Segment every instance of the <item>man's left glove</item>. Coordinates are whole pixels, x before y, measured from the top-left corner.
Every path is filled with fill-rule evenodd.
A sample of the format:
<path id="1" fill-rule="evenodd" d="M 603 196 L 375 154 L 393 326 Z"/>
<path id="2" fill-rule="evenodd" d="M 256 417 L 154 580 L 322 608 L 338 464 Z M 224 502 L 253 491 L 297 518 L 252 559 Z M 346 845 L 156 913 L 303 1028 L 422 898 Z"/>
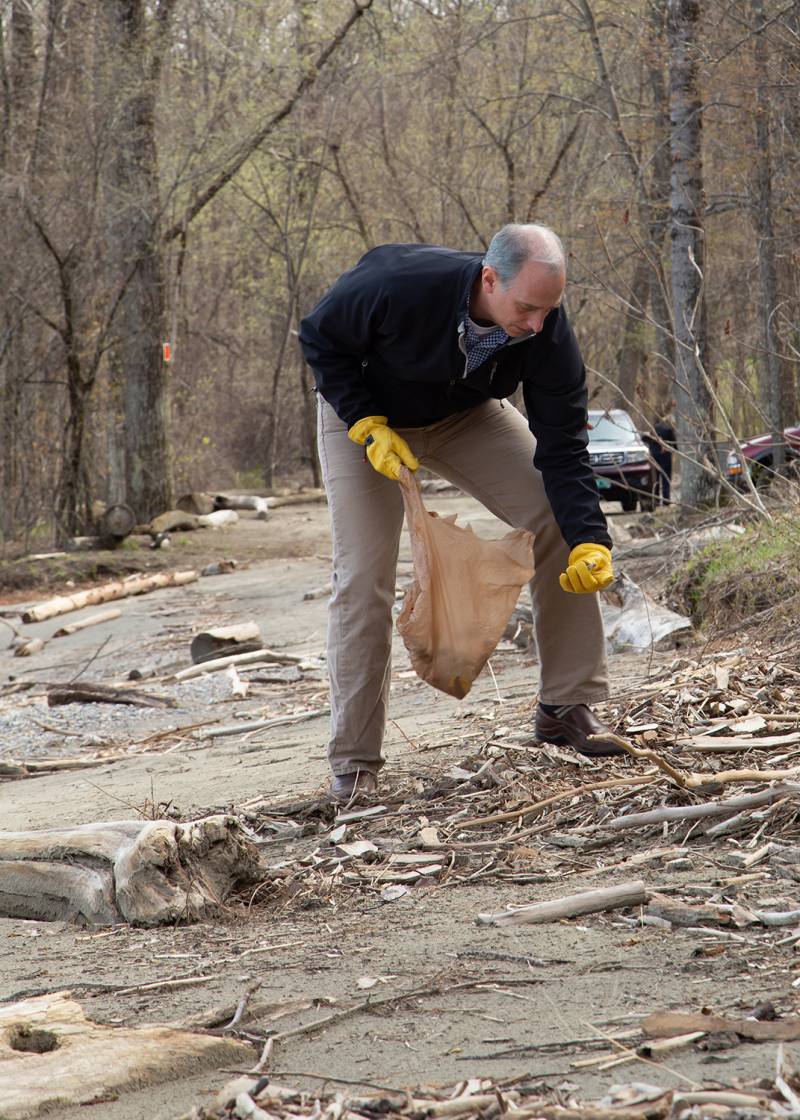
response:
<path id="1" fill-rule="evenodd" d="M 400 468 L 404 465 L 414 472 L 419 468 L 419 462 L 406 441 L 388 426 L 388 417 L 370 416 L 360 420 L 349 429 L 348 435 L 355 443 L 365 445 L 367 456 L 374 469 L 388 478 L 395 481 L 399 479 Z"/>
<path id="2" fill-rule="evenodd" d="M 566 592 L 581 593 L 591 593 L 605 589 L 614 579 L 610 550 L 602 544 L 584 543 L 576 546 L 570 552 L 566 571 L 559 576 L 560 587 Z"/>

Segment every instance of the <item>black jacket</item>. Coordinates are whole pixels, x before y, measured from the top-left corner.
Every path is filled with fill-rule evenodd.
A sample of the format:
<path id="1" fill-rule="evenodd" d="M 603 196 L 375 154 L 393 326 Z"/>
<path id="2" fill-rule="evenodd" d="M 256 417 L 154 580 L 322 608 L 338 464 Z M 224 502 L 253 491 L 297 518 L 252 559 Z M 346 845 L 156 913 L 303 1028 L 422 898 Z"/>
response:
<path id="1" fill-rule="evenodd" d="M 586 449 L 587 399 L 585 371 L 579 349 L 563 307 L 550 312 L 540 334 L 504 346 L 465 378 L 466 355 L 460 345 L 472 284 L 480 272 L 483 255 L 418 244 L 392 245 L 374 248 L 336 282 L 300 325 L 300 343 L 319 390 L 348 427 L 365 416 L 385 415 L 393 428 L 423 427 L 492 398 L 505 399 L 521 384 L 530 427 L 538 443 L 533 461 L 543 476 L 546 492 L 563 535 L 570 547 L 587 542 L 611 544 Z"/>

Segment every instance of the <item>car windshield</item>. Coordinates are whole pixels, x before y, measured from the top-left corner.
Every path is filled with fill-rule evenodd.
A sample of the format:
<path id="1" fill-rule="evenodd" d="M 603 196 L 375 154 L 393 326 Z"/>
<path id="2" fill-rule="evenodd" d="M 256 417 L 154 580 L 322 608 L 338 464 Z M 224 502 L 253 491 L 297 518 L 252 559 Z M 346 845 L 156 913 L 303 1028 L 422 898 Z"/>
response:
<path id="1" fill-rule="evenodd" d="M 630 443 L 635 439 L 636 431 L 630 418 L 626 413 L 613 415 L 607 413 L 588 418 L 590 426 L 588 433 L 589 439 L 592 443 L 601 442 Z"/>

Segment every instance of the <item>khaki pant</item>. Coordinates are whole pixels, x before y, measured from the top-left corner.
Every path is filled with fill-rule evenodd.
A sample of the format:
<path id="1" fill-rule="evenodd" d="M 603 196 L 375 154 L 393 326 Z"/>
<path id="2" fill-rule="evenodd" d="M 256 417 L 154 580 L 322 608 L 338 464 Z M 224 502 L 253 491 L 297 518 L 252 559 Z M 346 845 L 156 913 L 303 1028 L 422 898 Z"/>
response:
<path id="1" fill-rule="evenodd" d="M 331 697 L 331 732 L 329 759 L 334 775 L 362 769 L 377 772 L 383 764 L 381 749 L 386 720 L 390 678 L 392 623 L 397 557 L 404 512 L 400 487 L 374 470 L 365 458 L 364 449 L 348 439 L 346 427 L 325 400 L 319 398 L 318 444 L 331 519 L 333 550 L 332 596 L 329 607 L 327 652 Z M 512 405 L 493 400 L 425 428 L 398 429 L 424 466 L 475 498 L 503 522 L 535 532 L 535 572 L 531 586 L 536 639 L 540 663 L 540 700 L 550 704 L 591 703 L 608 696 L 605 642 L 597 595 L 565 593 L 557 580 L 565 567 L 569 550 L 554 519 L 540 473 L 532 465 L 535 442 L 524 417 Z"/>

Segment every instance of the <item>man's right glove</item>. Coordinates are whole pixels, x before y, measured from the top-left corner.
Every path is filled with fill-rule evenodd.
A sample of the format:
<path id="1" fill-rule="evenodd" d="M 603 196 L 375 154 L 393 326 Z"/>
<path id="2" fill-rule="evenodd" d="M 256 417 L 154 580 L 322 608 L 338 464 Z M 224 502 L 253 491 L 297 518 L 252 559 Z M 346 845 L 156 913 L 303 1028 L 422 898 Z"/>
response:
<path id="1" fill-rule="evenodd" d="M 584 543 L 576 546 L 570 552 L 566 571 L 559 576 L 560 587 L 566 592 L 583 593 L 591 593 L 605 589 L 614 579 L 610 550 L 602 544 Z"/>
<path id="2" fill-rule="evenodd" d="M 349 438 L 358 444 L 365 445 L 367 457 L 375 470 L 394 481 L 398 480 L 401 466 L 406 465 L 412 472 L 419 468 L 419 462 L 404 439 L 388 426 L 388 417 L 370 416 L 360 420 L 349 429 L 348 434 Z"/>

